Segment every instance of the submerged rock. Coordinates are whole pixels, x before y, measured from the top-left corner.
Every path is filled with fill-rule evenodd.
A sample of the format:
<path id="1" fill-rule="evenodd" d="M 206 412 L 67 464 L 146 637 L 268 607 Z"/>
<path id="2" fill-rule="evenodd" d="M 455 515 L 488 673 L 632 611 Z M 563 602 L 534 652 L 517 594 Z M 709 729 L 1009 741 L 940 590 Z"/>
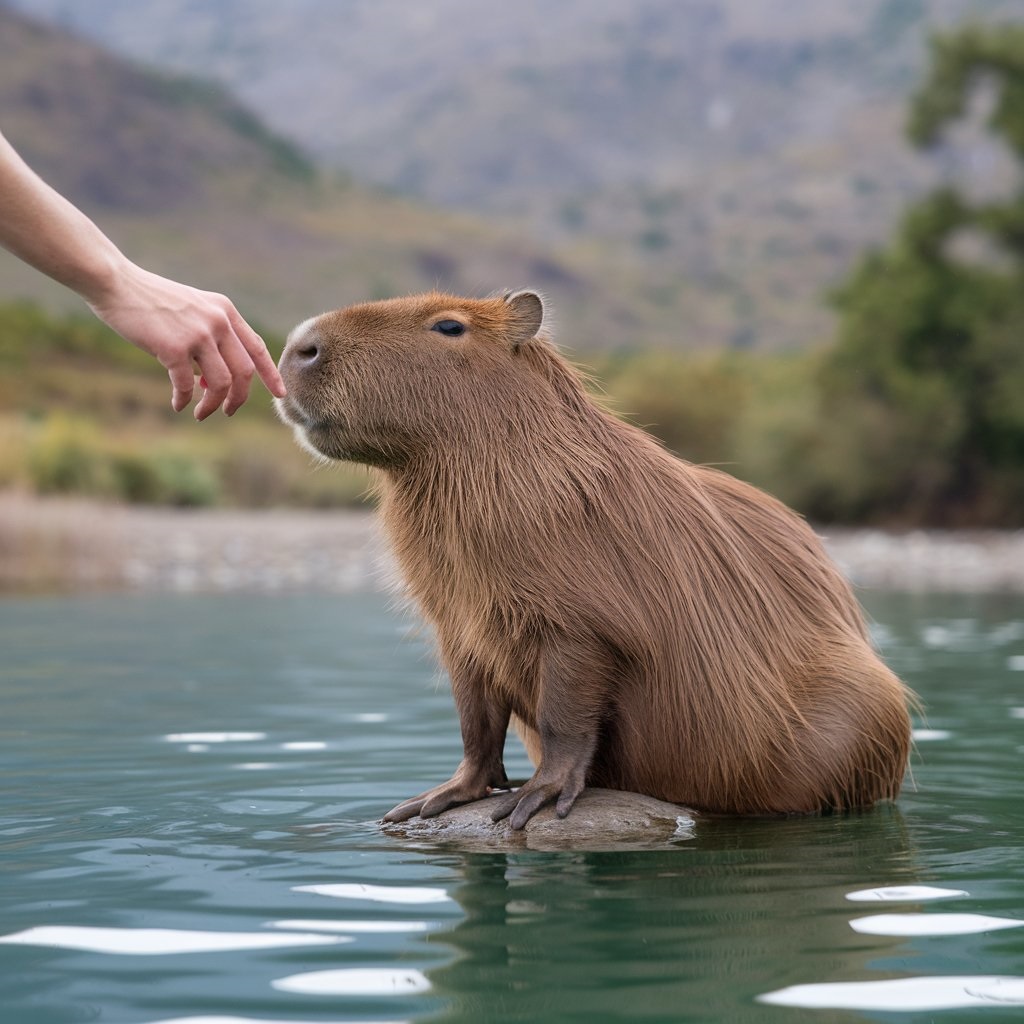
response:
<path id="1" fill-rule="evenodd" d="M 543 808 L 520 831 L 512 830 L 507 821 L 493 822 L 490 813 L 502 793 L 451 809 L 433 818 L 413 818 L 401 823 L 381 823 L 385 834 L 405 840 L 483 851 L 522 850 L 580 850 L 593 851 L 646 848 L 664 848 L 672 842 L 693 837 L 695 823 L 694 813 L 686 808 L 637 793 L 591 788 L 583 791 L 569 815 L 564 820 L 557 817 L 553 805 Z"/>

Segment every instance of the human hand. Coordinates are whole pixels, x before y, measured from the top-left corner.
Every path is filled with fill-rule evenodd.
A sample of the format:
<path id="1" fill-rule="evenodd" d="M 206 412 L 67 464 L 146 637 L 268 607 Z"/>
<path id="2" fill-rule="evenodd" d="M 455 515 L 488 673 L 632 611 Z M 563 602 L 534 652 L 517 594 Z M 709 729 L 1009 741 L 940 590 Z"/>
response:
<path id="1" fill-rule="evenodd" d="M 153 274 L 129 263 L 112 276 L 111 283 L 101 296 L 90 297 L 89 304 L 95 314 L 125 339 L 156 358 L 167 369 L 172 385 L 172 408 L 181 412 L 192 400 L 195 387 L 195 366 L 200 372 L 204 392 L 194 409 L 195 420 L 202 421 L 220 407 L 230 417 L 247 399 L 253 374 L 258 374 L 272 394 L 282 398 L 287 391 L 263 340 L 245 321 L 228 298 L 220 294 L 203 291 Z"/>

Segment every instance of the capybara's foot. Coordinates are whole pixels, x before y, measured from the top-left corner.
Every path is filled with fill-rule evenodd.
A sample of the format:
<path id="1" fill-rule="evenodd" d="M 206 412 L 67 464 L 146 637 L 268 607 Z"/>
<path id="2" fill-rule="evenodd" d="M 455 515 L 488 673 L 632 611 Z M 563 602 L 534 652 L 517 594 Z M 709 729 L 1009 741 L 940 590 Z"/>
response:
<path id="1" fill-rule="evenodd" d="M 418 815 L 425 818 L 436 816 L 451 807 L 483 798 L 488 792 L 488 786 L 472 786 L 452 780 L 403 802 L 396 806 L 385 815 L 383 820 L 387 822 L 401 822 Z"/>
<path id="2" fill-rule="evenodd" d="M 504 788 L 510 785 L 503 766 L 499 765 L 496 769 L 484 771 L 470 771 L 460 768 L 450 780 L 396 806 L 383 817 L 385 822 L 401 822 L 417 815 L 425 818 L 433 817 L 454 806 L 484 798 L 493 788 Z"/>
<path id="3" fill-rule="evenodd" d="M 556 814 L 561 818 L 566 817 L 584 787 L 585 771 L 571 771 L 564 773 L 545 772 L 542 768 L 537 771 L 532 778 L 519 789 L 500 799 L 492 813 L 492 820 L 497 822 L 509 816 L 510 825 L 514 830 L 522 829 L 533 815 L 543 807 L 556 800 Z"/>

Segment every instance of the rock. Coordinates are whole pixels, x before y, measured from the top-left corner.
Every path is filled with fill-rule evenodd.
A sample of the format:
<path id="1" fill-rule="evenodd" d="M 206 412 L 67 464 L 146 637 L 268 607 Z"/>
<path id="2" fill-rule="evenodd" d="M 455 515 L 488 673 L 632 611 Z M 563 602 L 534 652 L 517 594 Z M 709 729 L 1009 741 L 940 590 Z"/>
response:
<path id="1" fill-rule="evenodd" d="M 593 788 L 584 790 L 566 819 L 557 818 L 553 805 L 542 809 L 519 831 L 512 830 L 507 821 L 491 822 L 491 811 L 500 794 L 451 809 L 436 817 L 425 819 L 416 817 L 400 823 L 382 823 L 381 828 L 388 836 L 430 845 L 443 845 L 471 851 L 560 850 L 601 851 L 667 847 L 674 841 L 692 838 L 695 826 L 694 813 L 686 808 L 636 793 Z"/>

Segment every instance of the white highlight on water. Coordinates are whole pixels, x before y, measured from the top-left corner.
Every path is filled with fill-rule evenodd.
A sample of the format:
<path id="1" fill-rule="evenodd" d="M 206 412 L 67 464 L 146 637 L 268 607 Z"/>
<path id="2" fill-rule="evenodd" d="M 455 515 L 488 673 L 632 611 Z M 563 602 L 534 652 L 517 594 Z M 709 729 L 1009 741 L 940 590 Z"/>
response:
<path id="1" fill-rule="evenodd" d="M 268 922 L 268 927 L 309 932 L 348 933 L 354 934 L 365 933 L 395 933 L 426 932 L 430 926 L 424 921 L 393 921 L 335 920 L 329 921 L 307 920 L 283 920 L 274 922 Z"/>
<path id="2" fill-rule="evenodd" d="M 852 920 L 849 925 L 856 933 L 892 936 L 939 936 L 977 934 L 995 930 L 1024 926 L 1024 921 L 976 914 L 889 914 L 869 916 Z"/>
<path id="3" fill-rule="evenodd" d="M 388 721 L 388 715 L 384 713 L 357 713 L 352 716 L 352 721 L 363 723 L 378 723 Z"/>
<path id="4" fill-rule="evenodd" d="M 280 744 L 283 750 L 294 751 L 310 751 L 323 750 L 327 748 L 327 743 L 323 741 L 293 741 Z"/>
<path id="5" fill-rule="evenodd" d="M 165 741 L 175 743 L 185 743 L 190 744 L 194 743 L 207 744 L 214 743 L 253 742 L 267 739 L 266 733 L 260 732 L 193 732 L 191 733 L 183 733 L 169 734 L 164 737 Z"/>
<path id="6" fill-rule="evenodd" d="M 1024 671 L 1024 655 L 1014 655 L 1007 658 L 1007 668 L 1014 671 Z"/>
<path id="7" fill-rule="evenodd" d="M 444 889 L 435 888 L 402 886 L 398 887 L 384 886 L 356 883 L 338 883 L 292 887 L 294 892 L 306 892 L 336 898 L 362 900 L 395 904 L 430 904 L 448 901 L 450 897 Z"/>
<path id="8" fill-rule="evenodd" d="M 354 940 L 341 936 L 328 936 L 321 934 L 296 934 L 194 931 L 170 929 L 105 928 L 57 925 L 37 927 L 0 937 L 0 943 L 51 947 L 121 955 L 154 955 L 249 950 L 350 942 Z"/>
<path id="9" fill-rule="evenodd" d="M 912 730 L 912 737 L 914 741 L 922 741 L 943 740 L 948 739 L 953 735 L 949 730 L 920 728 Z"/>
<path id="10" fill-rule="evenodd" d="M 352 968 L 321 971 L 289 976 L 272 982 L 272 987 L 278 990 L 304 994 L 335 995 L 401 995 L 425 992 L 431 987 L 425 975 L 417 969 L 365 968 Z"/>
<path id="11" fill-rule="evenodd" d="M 1024 977 L 1000 976 L 931 976 L 879 981 L 813 984 L 793 986 L 758 996 L 759 1001 L 776 1005 L 822 1009 L 826 1008 L 883 1011 L 926 1011 L 987 1006 L 1024 1005 Z"/>
<path id="12" fill-rule="evenodd" d="M 176 1018 L 153 1022 L 153 1024 L 308 1024 L 308 1021 L 270 1019 L 262 1018 L 245 1018 L 233 1016 L 203 1016 L 199 1017 Z M 408 1022 L 392 1021 L 378 1021 L 374 1024 L 408 1024 Z M 345 1022 L 345 1024 L 358 1024 L 358 1022 Z M 339 1020 L 338 1024 L 343 1024 Z"/>
<path id="13" fill-rule="evenodd" d="M 884 902 L 914 902 L 959 897 L 969 895 L 965 890 L 940 888 L 922 885 L 906 885 L 860 890 L 846 894 L 846 900 L 861 902 L 879 901 Z"/>
<path id="14" fill-rule="evenodd" d="M 309 1021 L 287 1020 L 260 1018 L 247 1018 L 232 1016 L 203 1016 L 194 1017 L 167 1019 L 155 1022 L 152 1024 L 308 1024 Z M 408 1021 L 378 1021 L 374 1024 L 408 1024 Z M 345 1022 L 345 1024 L 358 1024 L 358 1022 Z M 338 1024 L 343 1024 L 339 1020 Z"/>

